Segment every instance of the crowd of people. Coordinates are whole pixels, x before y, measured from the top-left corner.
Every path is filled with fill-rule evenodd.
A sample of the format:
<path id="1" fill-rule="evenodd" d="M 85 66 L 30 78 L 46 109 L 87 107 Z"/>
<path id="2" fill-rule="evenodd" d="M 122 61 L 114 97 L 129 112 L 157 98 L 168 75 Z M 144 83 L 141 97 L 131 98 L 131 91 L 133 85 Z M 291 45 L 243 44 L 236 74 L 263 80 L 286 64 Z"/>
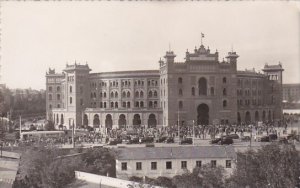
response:
<path id="1" fill-rule="evenodd" d="M 121 139 L 131 137 L 153 137 L 156 139 L 165 136 L 174 138 L 179 136 L 180 138 L 193 137 L 200 139 L 213 139 L 217 136 L 220 136 L 232 134 L 237 134 L 242 137 L 246 132 L 249 136 L 249 132 L 254 136 L 266 134 L 276 134 L 279 136 L 282 134 L 286 134 L 288 126 L 298 121 L 299 117 L 294 115 L 293 116 L 285 115 L 283 121 L 279 123 L 270 122 L 234 125 L 185 125 L 177 126 L 177 125 L 158 128 L 144 128 L 143 126 L 139 127 L 114 129 L 108 129 L 104 132 L 97 130 L 87 131 L 89 130 L 76 130 L 74 138 L 75 144 L 103 144 L 107 143 L 111 140 L 117 138 Z M 17 140 L 13 141 L 8 141 L 1 143 L 6 147 L 12 147 L 22 145 L 29 145 L 37 143 L 41 144 L 50 145 L 59 145 L 72 144 L 72 131 L 70 130 L 65 132 L 67 134 L 54 137 L 31 137 L 27 139 L 21 141 L 21 142 Z"/>

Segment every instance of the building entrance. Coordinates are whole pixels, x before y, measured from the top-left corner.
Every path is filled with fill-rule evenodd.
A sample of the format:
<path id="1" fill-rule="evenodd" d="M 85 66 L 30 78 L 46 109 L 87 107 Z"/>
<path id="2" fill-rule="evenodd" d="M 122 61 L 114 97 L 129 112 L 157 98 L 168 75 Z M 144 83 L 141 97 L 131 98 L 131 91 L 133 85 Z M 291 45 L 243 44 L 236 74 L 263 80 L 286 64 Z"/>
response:
<path id="1" fill-rule="evenodd" d="M 209 109 L 208 105 L 204 104 L 200 104 L 197 109 L 197 125 L 208 125 L 209 123 Z"/>

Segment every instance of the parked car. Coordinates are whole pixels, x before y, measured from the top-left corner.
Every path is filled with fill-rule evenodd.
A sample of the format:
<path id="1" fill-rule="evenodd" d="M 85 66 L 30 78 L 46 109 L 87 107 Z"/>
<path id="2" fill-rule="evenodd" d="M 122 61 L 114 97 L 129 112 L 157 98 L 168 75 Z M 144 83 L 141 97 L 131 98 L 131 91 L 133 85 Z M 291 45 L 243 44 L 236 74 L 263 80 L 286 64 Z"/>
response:
<path id="1" fill-rule="evenodd" d="M 154 142 L 154 137 L 143 137 L 140 139 L 140 143 L 150 143 Z"/>
<path id="2" fill-rule="evenodd" d="M 241 139 L 241 141 L 247 142 L 251 140 L 251 137 L 249 136 L 242 136 Z"/>
<path id="3" fill-rule="evenodd" d="M 233 139 L 230 137 L 223 137 L 219 143 L 222 145 L 228 145 L 233 144 Z"/>
<path id="4" fill-rule="evenodd" d="M 261 136 L 263 137 L 259 137 L 258 140 L 260 142 L 270 142 L 270 137 L 268 136 Z"/>
<path id="5" fill-rule="evenodd" d="M 181 145 L 186 144 L 193 144 L 193 139 L 191 138 L 185 138 L 181 140 L 179 144 L 183 144 Z"/>
<path id="6" fill-rule="evenodd" d="M 159 137 L 156 141 L 158 143 L 160 143 L 165 142 L 168 137 L 166 136 L 161 136 L 163 137 Z"/>
<path id="7" fill-rule="evenodd" d="M 221 140 L 221 138 L 216 138 L 212 140 L 209 142 L 212 144 L 218 144 Z"/>
<path id="8" fill-rule="evenodd" d="M 129 144 L 138 144 L 139 142 L 139 137 L 131 137 L 131 139 L 126 143 Z"/>
<path id="9" fill-rule="evenodd" d="M 225 137 L 228 137 L 226 138 L 239 139 L 239 136 L 236 134 L 231 134 Z"/>
<path id="10" fill-rule="evenodd" d="M 110 145 L 114 145 L 121 144 L 122 143 L 122 139 L 118 138 L 110 140 L 108 144 Z"/>
<path id="11" fill-rule="evenodd" d="M 174 143 L 174 137 L 169 137 L 164 141 L 167 143 Z"/>
<path id="12" fill-rule="evenodd" d="M 289 143 L 287 138 L 285 137 L 280 137 L 278 142 L 281 144 L 288 144 Z"/>
<path id="13" fill-rule="evenodd" d="M 269 134 L 269 139 L 270 141 L 275 140 L 279 139 L 278 138 L 277 134 Z"/>

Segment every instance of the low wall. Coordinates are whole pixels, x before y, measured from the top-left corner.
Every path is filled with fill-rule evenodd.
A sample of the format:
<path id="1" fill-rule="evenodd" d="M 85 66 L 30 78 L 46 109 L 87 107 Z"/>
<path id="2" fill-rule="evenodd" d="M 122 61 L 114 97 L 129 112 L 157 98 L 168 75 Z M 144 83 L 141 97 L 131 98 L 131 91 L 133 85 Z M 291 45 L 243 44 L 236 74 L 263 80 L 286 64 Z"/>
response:
<path id="1" fill-rule="evenodd" d="M 75 175 L 76 179 L 81 180 L 83 180 L 87 182 L 98 184 L 105 185 L 118 188 L 126 188 L 130 187 L 127 185 L 131 185 L 134 188 L 140 188 L 140 183 L 114 178 L 103 176 L 98 175 L 84 172 L 76 171 L 75 170 Z M 162 188 L 163 187 L 156 186 L 152 186 L 145 184 L 144 183 L 144 187 L 158 188 Z"/>

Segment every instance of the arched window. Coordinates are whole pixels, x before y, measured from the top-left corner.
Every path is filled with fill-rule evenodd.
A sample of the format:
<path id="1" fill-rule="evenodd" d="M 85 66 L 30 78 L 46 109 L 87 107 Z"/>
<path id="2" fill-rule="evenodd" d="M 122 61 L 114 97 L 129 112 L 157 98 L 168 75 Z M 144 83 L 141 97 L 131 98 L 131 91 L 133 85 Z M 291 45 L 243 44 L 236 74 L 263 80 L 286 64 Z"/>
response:
<path id="1" fill-rule="evenodd" d="M 57 108 L 60 108 L 60 104 L 57 104 Z"/>
<path id="2" fill-rule="evenodd" d="M 52 92 L 52 86 L 49 86 L 48 90 L 50 91 L 48 92 Z"/>
<path id="3" fill-rule="evenodd" d="M 113 98 L 114 98 L 114 94 L 115 93 L 111 92 L 110 97 Z"/>
<path id="4" fill-rule="evenodd" d="M 135 97 L 138 98 L 139 96 L 139 92 L 137 90 L 135 93 Z"/>
<path id="5" fill-rule="evenodd" d="M 226 83 L 227 81 L 226 77 L 223 77 L 223 83 Z"/>
<path id="6" fill-rule="evenodd" d="M 115 102 L 115 108 L 118 108 L 118 102 Z"/>
<path id="7" fill-rule="evenodd" d="M 130 92 L 128 90 L 127 94 L 127 98 L 130 98 Z"/>
<path id="8" fill-rule="evenodd" d="M 49 108 L 50 109 L 52 109 L 52 105 L 50 103 Z"/>
<path id="9" fill-rule="evenodd" d="M 154 97 L 157 97 L 157 91 L 154 91 Z"/>
<path id="10" fill-rule="evenodd" d="M 103 94 L 102 96 L 102 92 L 99 93 L 100 98 L 102 98 Z"/>
<path id="11" fill-rule="evenodd" d="M 140 97 L 143 98 L 144 96 L 144 95 L 143 91 L 140 91 Z"/>
<path id="12" fill-rule="evenodd" d="M 52 100 L 52 94 L 49 94 L 49 100 Z"/>
<path id="13" fill-rule="evenodd" d="M 124 90 L 122 93 L 122 97 L 125 98 L 126 96 L 126 92 Z"/>
<path id="14" fill-rule="evenodd" d="M 118 98 L 118 92 L 116 90 L 115 94 L 115 98 Z"/>
<path id="15" fill-rule="evenodd" d="M 57 100 L 60 100 L 60 94 L 57 94 Z"/>
<path id="16" fill-rule="evenodd" d="M 179 77 L 178 80 L 178 84 L 182 84 L 183 81 L 181 77 Z"/>
<path id="17" fill-rule="evenodd" d="M 152 108 L 153 106 L 153 102 L 151 101 L 149 101 L 149 108 Z"/>
<path id="18" fill-rule="evenodd" d="M 139 79 L 138 81 L 138 85 L 142 84 L 141 83 Z"/>
<path id="19" fill-rule="evenodd" d="M 96 98 L 96 93 L 94 91 L 94 98 Z"/>
<path id="20" fill-rule="evenodd" d="M 60 92 L 60 86 L 57 86 L 57 92 Z"/>
<path id="21" fill-rule="evenodd" d="M 72 93 L 72 86 L 70 86 L 69 89 L 70 93 Z"/>
<path id="22" fill-rule="evenodd" d="M 144 102 L 142 100 L 140 103 L 140 107 L 143 108 L 144 106 Z"/>
<path id="23" fill-rule="evenodd" d="M 152 91 L 149 91 L 148 96 L 148 97 L 152 97 Z"/>
<path id="24" fill-rule="evenodd" d="M 100 108 L 103 108 L 103 104 L 104 103 L 100 102 Z"/>
<path id="25" fill-rule="evenodd" d="M 93 93 L 90 94 L 91 100 L 93 97 Z"/>
<path id="26" fill-rule="evenodd" d="M 123 108 L 126 108 L 126 102 L 123 102 L 122 105 Z"/>
<path id="27" fill-rule="evenodd" d="M 159 107 L 157 105 L 157 101 L 154 101 L 154 108 L 155 108 Z"/>
<path id="28" fill-rule="evenodd" d="M 72 98 L 71 96 L 69 100 L 70 104 L 72 104 Z"/>
<path id="29" fill-rule="evenodd" d="M 191 90 L 192 96 L 195 96 L 195 88 L 193 86 Z"/>
<path id="30" fill-rule="evenodd" d="M 227 91 L 225 87 L 223 90 L 223 96 L 226 96 L 227 95 Z"/>
<path id="31" fill-rule="evenodd" d="M 199 79 L 198 84 L 199 91 L 199 95 L 207 95 L 207 80 L 203 77 Z"/>
<path id="32" fill-rule="evenodd" d="M 130 108 L 130 102 L 127 102 L 127 108 Z"/>
<path id="33" fill-rule="evenodd" d="M 225 100 L 223 100 L 223 108 L 227 107 L 227 101 Z"/>
<path id="34" fill-rule="evenodd" d="M 103 93 L 104 98 L 106 98 L 106 92 Z"/>
<path id="35" fill-rule="evenodd" d="M 114 108 L 114 102 L 111 102 L 111 108 Z"/>
<path id="36" fill-rule="evenodd" d="M 211 95 L 214 95 L 214 87 L 211 87 L 210 90 Z"/>
<path id="37" fill-rule="evenodd" d="M 139 102 L 137 102 L 139 101 L 135 102 L 135 107 L 137 107 L 138 109 L 139 105 Z"/>
<path id="38" fill-rule="evenodd" d="M 184 95 L 183 94 L 183 93 L 182 89 L 179 89 L 178 94 L 180 96 Z"/>
<path id="39" fill-rule="evenodd" d="M 181 101 L 179 101 L 179 105 L 178 103 L 179 107 L 179 109 L 183 109 L 183 102 Z"/>
<path id="40" fill-rule="evenodd" d="M 104 108 L 106 108 L 106 102 L 104 102 L 103 105 Z"/>

